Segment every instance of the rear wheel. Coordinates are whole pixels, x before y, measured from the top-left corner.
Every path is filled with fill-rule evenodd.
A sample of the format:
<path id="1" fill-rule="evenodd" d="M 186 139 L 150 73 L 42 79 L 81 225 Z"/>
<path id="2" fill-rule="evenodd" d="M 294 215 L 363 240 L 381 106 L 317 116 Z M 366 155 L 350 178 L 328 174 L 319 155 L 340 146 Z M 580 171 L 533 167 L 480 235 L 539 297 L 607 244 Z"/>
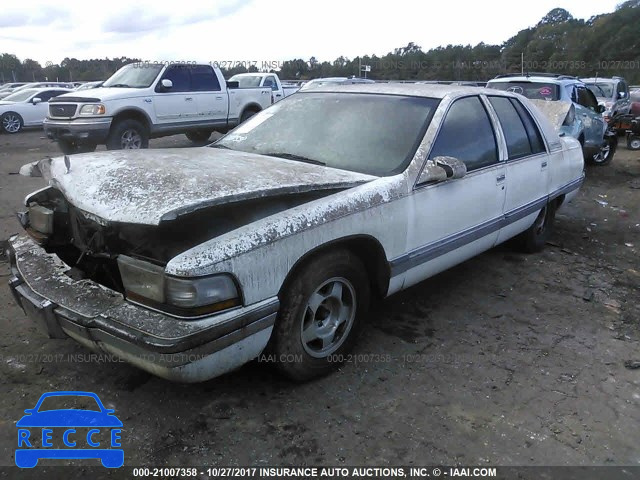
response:
<path id="1" fill-rule="evenodd" d="M 245 110 L 242 114 L 240 119 L 240 123 L 243 123 L 258 112 L 254 110 Z"/>
<path id="2" fill-rule="evenodd" d="M 278 368 L 292 380 L 303 381 L 329 373 L 339 366 L 344 360 L 344 356 L 353 346 L 361 329 L 370 298 L 370 284 L 364 267 L 359 258 L 347 250 L 338 250 L 316 256 L 297 272 L 281 296 L 281 305 L 270 346 L 278 362 Z"/>
<path id="3" fill-rule="evenodd" d="M 633 135 L 631 134 L 627 136 L 627 148 L 631 150 L 640 150 L 640 136 L 638 135 Z"/>
<path id="4" fill-rule="evenodd" d="M 117 122 L 112 128 L 106 143 L 107 150 L 132 149 L 137 149 L 148 148 L 149 138 L 146 128 L 141 123 L 136 120 L 129 119 Z"/>
<path id="5" fill-rule="evenodd" d="M 193 142 L 203 142 L 207 141 L 210 137 L 212 133 L 212 131 L 199 130 L 193 130 L 195 131 L 190 131 L 185 134 L 187 138 Z"/>
<path id="6" fill-rule="evenodd" d="M 551 233 L 555 217 L 556 207 L 555 202 L 550 202 L 540 211 L 532 226 L 514 239 L 519 250 L 528 253 L 533 253 L 542 251 Z"/>
<path id="7" fill-rule="evenodd" d="M 14 112 L 5 112 L 0 119 L 0 124 L 5 132 L 11 134 L 19 132 L 23 126 L 23 121 L 22 117 L 18 114 Z"/>

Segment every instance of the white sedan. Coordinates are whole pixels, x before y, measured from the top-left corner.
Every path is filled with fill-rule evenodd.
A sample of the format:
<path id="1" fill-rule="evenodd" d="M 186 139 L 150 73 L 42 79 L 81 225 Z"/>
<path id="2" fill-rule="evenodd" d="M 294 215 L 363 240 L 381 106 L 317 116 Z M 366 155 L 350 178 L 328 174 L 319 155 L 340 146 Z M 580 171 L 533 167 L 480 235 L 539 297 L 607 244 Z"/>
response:
<path id="1" fill-rule="evenodd" d="M 57 87 L 55 88 L 35 88 L 23 89 L 11 94 L 0 101 L 0 125 L 3 131 L 7 133 L 18 133 L 23 127 L 36 126 L 41 126 L 48 113 L 49 99 L 73 90 L 66 88 Z"/>
<path id="2" fill-rule="evenodd" d="M 9 239 L 10 285 L 19 304 L 55 338 L 70 337 L 92 349 L 113 354 L 156 375 L 178 381 L 202 381 L 232 370 L 265 352 L 287 376 L 300 381 L 328 373 L 342 361 L 365 323 L 371 297 L 386 297 L 510 239 L 523 251 L 534 252 L 545 247 L 556 211 L 575 196 L 584 179 L 581 145 L 574 138 L 560 138 L 546 117 L 524 97 L 507 92 L 449 85 L 364 84 L 320 87 L 295 94 L 259 113 L 207 148 L 126 151 L 73 155 L 23 166 L 21 174 L 48 178 L 50 186 L 28 196 L 21 221 L 26 231 Z"/>

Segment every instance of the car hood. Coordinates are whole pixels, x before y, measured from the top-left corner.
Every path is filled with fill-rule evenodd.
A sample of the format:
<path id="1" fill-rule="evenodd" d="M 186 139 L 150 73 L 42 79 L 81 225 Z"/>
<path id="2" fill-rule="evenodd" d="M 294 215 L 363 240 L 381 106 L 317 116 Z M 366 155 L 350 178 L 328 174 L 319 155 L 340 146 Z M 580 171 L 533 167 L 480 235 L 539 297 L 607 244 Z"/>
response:
<path id="1" fill-rule="evenodd" d="M 556 130 L 560 129 L 573 103 L 566 101 L 556 101 L 534 100 L 530 100 L 548 119 Z"/>
<path id="2" fill-rule="evenodd" d="M 0 100 L 0 105 L 12 105 L 16 103 L 17 102 L 10 101 Z"/>
<path id="3" fill-rule="evenodd" d="M 21 174 L 29 176 L 43 175 L 53 187 L 61 191 L 72 205 L 105 221 L 152 225 L 156 225 L 203 208 L 247 200 L 314 191 L 349 188 L 373 180 L 378 177 L 295 161 L 235 151 L 201 147 L 201 148 L 116 151 L 43 160 L 34 164 L 25 165 L 21 170 Z"/>
<path id="4" fill-rule="evenodd" d="M 73 91 L 57 96 L 55 101 L 53 103 L 63 102 L 67 101 L 68 102 L 87 103 L 99 101 L 107 101 L 116 98 L 118 99 L 148 96 L 150 95 L 149 89 L 131 88 L 115 88 L 99 87 L 91 89 L 78 91 Z"/>

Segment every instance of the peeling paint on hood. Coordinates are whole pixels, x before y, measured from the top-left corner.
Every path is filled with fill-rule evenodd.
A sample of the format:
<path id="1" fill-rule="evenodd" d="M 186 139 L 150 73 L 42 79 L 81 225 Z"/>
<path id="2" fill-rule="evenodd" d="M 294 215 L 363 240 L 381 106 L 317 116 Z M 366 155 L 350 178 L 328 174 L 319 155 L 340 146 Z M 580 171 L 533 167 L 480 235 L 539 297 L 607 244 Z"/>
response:
<path id="1" fill-rule="evenodd" d="M 157 225 L 162 221 L 175 219 L 180 215 L 211 206 L 279 195 L 328 189 L 349 188 L 378 178 L 373 176 L 289 160 L 235 151 L 203 147 L 197 148 L 129 151 L 119 151 L 69 156 L 69 169 L 63 157 L 41 161 L 39 165 L 42 174 L 52 187 L 59 189 L 71 204 L 84 211 L 111 222 Z M 34 169 L 24 166 L 20 173 L 28 174 Z"/>
<path id="2" fill-rule="evenodd" d="M 560 101 L 530 100 L 549 120 L 557 131 L 560 129 L 572 105 L 572 102 Z"/>

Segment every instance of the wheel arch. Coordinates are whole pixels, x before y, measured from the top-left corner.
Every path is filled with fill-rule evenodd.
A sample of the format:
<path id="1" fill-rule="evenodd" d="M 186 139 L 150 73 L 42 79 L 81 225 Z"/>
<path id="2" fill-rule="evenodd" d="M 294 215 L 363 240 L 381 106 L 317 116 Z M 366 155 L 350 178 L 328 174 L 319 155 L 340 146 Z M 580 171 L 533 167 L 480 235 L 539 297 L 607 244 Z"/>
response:
<path id="1" fill-rule="evenodd" d="M 147 113 L 140 109 L 134 108 L 129 107 L 116 113 L 113 118 L 112 123 L 112 127 L 121 121 L 126 120 L 135 120 L 140 122 L 146 129 L 148 134 L 149 132 L 150 134 L 152 122 Z"/>
<path id="2" fill-rule="evenodd" d="M 296 261 L 287 274 L 278 294 L 279 298 L 285 290 L 286 291 L 292 281 L 300 270 L 313 258 L 326 252 L 336 249 L 343 248 L 349 251 L 361 260 L 365 268 L 372 289 L 372 293 L 381 298 L 385 296 L 388 291 L 391 273 L 390 267 L 383 247 L 377 239 L 370 235 L 353 235 L 351 236 L 343 237 L 318 246 L 306 253 Z"/>

